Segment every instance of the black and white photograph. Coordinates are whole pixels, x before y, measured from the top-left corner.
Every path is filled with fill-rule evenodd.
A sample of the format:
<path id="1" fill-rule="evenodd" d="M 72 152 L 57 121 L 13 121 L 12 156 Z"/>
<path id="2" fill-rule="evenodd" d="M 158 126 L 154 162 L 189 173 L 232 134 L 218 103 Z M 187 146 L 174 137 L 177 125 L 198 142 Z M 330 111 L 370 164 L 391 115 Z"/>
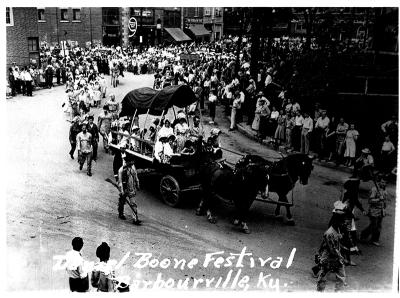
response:
<path id="1" fill-rule="evenodd" d="M 5 13 L 5 36 L 2 53 L 5 81 L 3 140 L 4 240 L 4 287 L 7 294 L 30 293 L 68 295 L 72 292 L 112 292 L 117 295 L 144 295 L 167 290 L 169 295 L 185 292 L 218 295 L 229 291 L 259 294 L 292 293 L 399 293 L 399 208 L 397 200 L 399 61 L 399 4 L 375 1 L 316 2 L 152 1 L 72 1 L 6 1 L 2 8 Z"/>

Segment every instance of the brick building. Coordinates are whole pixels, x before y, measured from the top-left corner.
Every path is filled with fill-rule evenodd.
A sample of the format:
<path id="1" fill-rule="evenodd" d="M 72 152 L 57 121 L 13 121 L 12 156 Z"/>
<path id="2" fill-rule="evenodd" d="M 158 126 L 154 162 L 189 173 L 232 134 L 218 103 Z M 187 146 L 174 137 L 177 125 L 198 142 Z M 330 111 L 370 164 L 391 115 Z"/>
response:
<path id="1" fill-rule="evenodd" d="M 6 7 L 6 60 L 7 70 L 14 61 L 19 66 L 26 66 L 33 62 L 38 62 L 39 58 L 39 44 L 38 25 L 36 8 L 32 7 Z"/>
<path id="2" fill-rule="evenodd" d="M 93 42 L 94 44 L 103 42 L 102 13 L 102 8 L 94 7 L 38 7 L 36 12 L 40 43 L 46 43 L 52 46 L 56 44 L 63 45 L 66 41 L 70 44 L 77 44 L 84 47 L 87 42 Z"/>

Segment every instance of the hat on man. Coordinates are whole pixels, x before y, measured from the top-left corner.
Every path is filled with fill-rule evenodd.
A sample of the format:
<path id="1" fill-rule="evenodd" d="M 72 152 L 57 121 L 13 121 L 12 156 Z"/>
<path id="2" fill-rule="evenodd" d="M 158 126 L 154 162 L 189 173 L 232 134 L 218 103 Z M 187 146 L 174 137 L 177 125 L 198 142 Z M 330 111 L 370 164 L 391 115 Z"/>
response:
<path id="1" fill-rule="evenodd" d="M 139 129 L 140 128 L 136 125 L 133 125 L 132 130 L 133 131 L 135 131 Z"/>
<path id="2" fill-rule="evenodd" d="M 159 141 L 164 143 L 165 142 L 169 141 L 168 140 L 168 137 L 164 136 L 163 136 L 159 138 Z"/>
<path id="3" fill-rule="evenodd" d="M 175 140 L 176 138 L 174 134 L 170 134 L 168 137 L 168 140 Z"/>
<path id="4" fill-rule="evenodd" d="M 264 95 L 263 91 L 259 91 L 258 94 L 258 96 L 263 96 Z"/>
<path id="5" fill-rule="evenodd" d="M 365 154 L 369 154 L 372 152 L 368 149 L 370 148 L 364 148 L 364 150 L 363 148 L 361 152 Z"/>

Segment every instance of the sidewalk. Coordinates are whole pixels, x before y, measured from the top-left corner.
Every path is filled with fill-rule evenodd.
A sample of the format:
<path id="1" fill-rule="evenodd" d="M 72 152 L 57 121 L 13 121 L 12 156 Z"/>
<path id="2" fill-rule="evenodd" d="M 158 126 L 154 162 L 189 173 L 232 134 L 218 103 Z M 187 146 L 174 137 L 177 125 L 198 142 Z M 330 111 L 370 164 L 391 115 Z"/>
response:
<path id="1" fill-rule="evenodd" d="M 335 162 L 331 162 L 319 161 L 315 158 L 318 156 L 314 153 L 310 151 L 310 155 L 315 157 L 314 161 L 314 165 L 315 164 L 333 169 L 342 171 L 347 173 L 352 174 L 353 170 L 353 168 L 345 167 L 347 166 L 341 165 L 337 166 Z M 243 122 L 237 124 L 237 130 L 241 133 L 254 140 L 258 141 L 257 136 L 256 138 L 256 133 L 250 126 Z M 271 138 L 268 137 L 261 142 L 270 149 L 272 150 L 276 150 L 276 149 L 271 143 Z M 290 153 L 282 146 L 280 146 L 278 151 L 279 151 L 285 154 Z M 230 118 L 228 115 L 228 119 L 230 120 Z"/>

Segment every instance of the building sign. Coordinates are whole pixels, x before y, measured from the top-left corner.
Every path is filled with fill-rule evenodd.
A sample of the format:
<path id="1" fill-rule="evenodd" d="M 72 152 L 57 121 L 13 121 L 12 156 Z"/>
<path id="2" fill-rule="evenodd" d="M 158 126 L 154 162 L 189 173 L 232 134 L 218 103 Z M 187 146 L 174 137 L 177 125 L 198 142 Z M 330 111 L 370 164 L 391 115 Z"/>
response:
<path id="1" fill-rule="evenodd" d="M 130 37 L 134 36 L 137 30 L 137 20 L 133 17 L 132 16 L 129 20 L 128 26 L 129 30 L 132 33 L 128 36 Z"/>
<path id="2" fill-rule="evenodd" d="M 189 24 L 202 24 L 203 22 L 202 18 L 186 18 L 186 22 Z"/>
<path id="3" fill-rule="evenodd" d="M 191 61 L 196 61 L 200 60 L 200 56 L 197 54 L 181 54 L 180 56 L 180 60 Z"/>

